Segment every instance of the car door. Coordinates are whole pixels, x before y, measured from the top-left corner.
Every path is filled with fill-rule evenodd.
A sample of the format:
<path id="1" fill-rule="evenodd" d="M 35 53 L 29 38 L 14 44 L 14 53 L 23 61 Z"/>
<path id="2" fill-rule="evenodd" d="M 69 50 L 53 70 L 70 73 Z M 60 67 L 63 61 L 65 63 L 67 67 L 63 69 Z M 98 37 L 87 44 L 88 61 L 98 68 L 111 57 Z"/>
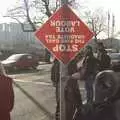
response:
<path id="1" fill-rule="evenodd" d="M 27 64 L 26 62 L 26 67 L 32 67 L 34 63 L 33 58 L 33 56 L 31 55 L 27 55 L 26 58 L 27 62 L 26 60 Z"/>
<path id="2" fill-rule="evenodd" d="M 16 66 L 19 68 L 25 68 L 26 66 L 27 61 L 26 60 L 26 55 L 22 55 L 18 61 L 16 62 Z"/>
<path id="3" fill-rule="evenodd" d="M 28 68 L 30 65 L 31 60 L 31 56 L 27 55 L 22 55 L 20 59 L 19 60 L 18 62 L 17 60 L 17 67 L 20 68 Z"/>

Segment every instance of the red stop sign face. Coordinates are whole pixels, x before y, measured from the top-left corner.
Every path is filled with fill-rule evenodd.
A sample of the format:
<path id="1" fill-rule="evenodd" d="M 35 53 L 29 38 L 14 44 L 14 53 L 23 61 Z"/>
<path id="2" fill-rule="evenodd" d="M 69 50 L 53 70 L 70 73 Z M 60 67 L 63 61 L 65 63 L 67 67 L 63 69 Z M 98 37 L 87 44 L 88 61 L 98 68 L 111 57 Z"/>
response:
<path id="1" fill-rule="evenodd" d="M 39 29 L 35 32 L 35 35 L 43 44 L 57 59 L 61 61 L 65 64 L 66 64 L 76 56 L 76 55 L 79 51 L 93 36 L 93 34 L 89 29 L 80 19 L 71 9 L 69 6 L 65 5 L 64 5 L 52 15 L 48 21 Z"/>

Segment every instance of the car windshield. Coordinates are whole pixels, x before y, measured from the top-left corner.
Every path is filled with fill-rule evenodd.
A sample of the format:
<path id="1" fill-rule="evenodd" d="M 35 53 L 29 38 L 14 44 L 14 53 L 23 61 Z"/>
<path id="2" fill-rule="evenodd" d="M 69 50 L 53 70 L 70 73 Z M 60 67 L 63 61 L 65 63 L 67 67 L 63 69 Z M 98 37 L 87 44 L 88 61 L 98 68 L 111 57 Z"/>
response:
<path id="1" fill-rule="evenodd" d="M 15 60 L 15 61 L 21 58 L 21 56 L 24 56 L 19 54 L 15 54 L 7 58 L 7 60 Z"/>
<path id="2" fill-rule="evenodd" d="M 110 54 L 111 59 L 120 59 L 120 54 Z"/>

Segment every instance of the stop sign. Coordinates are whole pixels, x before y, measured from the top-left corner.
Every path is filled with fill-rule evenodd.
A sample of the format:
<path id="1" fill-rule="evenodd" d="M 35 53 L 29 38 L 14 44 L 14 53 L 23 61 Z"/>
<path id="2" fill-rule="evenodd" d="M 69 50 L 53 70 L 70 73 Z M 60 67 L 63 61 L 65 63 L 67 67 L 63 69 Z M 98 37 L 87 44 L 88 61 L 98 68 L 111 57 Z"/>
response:
<path id="1" fill-rule="evenodd" d="M 93 37 L 93 33 L 90 30 L 80 19 L 72 10 L 68 5 L 63 5 L 60 9 L 55 12 L 43 26 L 35 32 L 35 35 L 43 44 L 57 59 L 61 61 L 65 64 L 66 64 L 76 56 L 76 55 L 83 46 Z"/>

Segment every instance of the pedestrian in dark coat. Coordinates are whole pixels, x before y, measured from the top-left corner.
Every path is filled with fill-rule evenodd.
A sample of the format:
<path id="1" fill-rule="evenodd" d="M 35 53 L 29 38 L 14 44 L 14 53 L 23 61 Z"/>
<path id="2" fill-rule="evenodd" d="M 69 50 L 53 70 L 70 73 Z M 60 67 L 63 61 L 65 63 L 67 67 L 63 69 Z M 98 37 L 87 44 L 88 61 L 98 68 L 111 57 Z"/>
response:
<path id="1" fill-rule="evenodd" d="M 67 75 L 65 79 L 67 82 L 64 92 L 65 92 L 65 104 L 66 120 L 72 120 L 73 116 L 77 107 L 78 108 L 81 106 L 82 102 L 80 93 L 79 88 L 77 81 L 77 80 L 72 79 L 71 76 L 73 73 L 77 72 L 77 67 L 76 60 L 72 60 L 68 65 L 68 75 L 70 79 L 67 79 Z M 60 120 L 60 98 L 61 100 L 60 95 L 60 89 L 62 89 L 63 89 L 61 85 L 61 88 L 60 87 L 60 64 L 58 60 L 56 59 L 55 59 L 52 66 L 51 73 L 51 79 L 53 83 L 53 84 L 56 88 L 56 100 L 57 104 L 56 109 L 56 120 Z"/>
<path id="2" fill-rule="evenodd" d="M 79 87 L 77 80 L 76 80 L 71 77 L 70 76 L 67 82 L 67 84 L 65 90 L 65 103 L 66 107 L 65 105 L 66 111 L 66 120 L 73 120 L 75 112 L 77 111 L 75 110 L 81 109 L 82 105 L 82 101 Z M 78 71 L 77 68 L 77 61 L 78 60 L 74 59 L 68 64 L 68 75 L 71 76 Z"/>
<path id="3" fill-rule="evenodd" d="M 106 51 L 104 46 L 103 43 L 99 42 L 101 43 L 98 43 L 98 54 L 97 58 L 99 61 L 99 71 L 108 70 L 110 69 L 111 60 L 108 54 L 107 55 L 107 51 Z"/>
<path id="4" fill-rule="evenodd" d="M 51 70 L 51 78 L 53 85 L 55 87 L 56 101 L 56 105 L 57 103 L 56 108 L 55 116 L 56 120 L 60 120 L 60 64 L 58 60 L 56 59 L 54 59 Z"/>
<path id="5" fill-rule="evenodd" d="M 74 120 L 120 120 L 120 82 L 119 78 L 115 72 L 111 70 L 105 70 L 101 72 L 100 72 L 96 75 L 95 84 L 95 90 L 94 95 L 95 99 L 92 104 L 84 104 L 82 109 L 83 109 L 82 111 L 78 111 L 78 114 L 77 112 Z"/>
<path id="6" fill-rule="evenodd" d="M 3 70 L 1 69 L 4 69 L 0 67 L 1 71 L 0 69 L 0 120 L 10 120 L 10 112 L 12 111 L 14 103 L 14 94 L 12 84 L 13 83 L 12 79 L 5 75 Z"/>
<path id="7" fill-rule="evenodd" d="M 119 78 L 115 72 L 111 70 L 105 70 L 103 71 L 98 73 L 96 77 L 95 84 L 95 104 L 96 102 L 95 109 L 95 120 L 120 120 L 120 114 L 119 116 L 120 111 L 119 106 L 120 108 L 120 83 Z"/>
<path id="8" fill-rule="evenodd" d="M 93 84 L 97 70 L 98 61 L 93 55 L 92 47 L 91 46 L 87 46 L 86 49 L 86 53 L 85 58 L 83 62 L 83 66 L 85 70 L 83 78 L 85 82 L 85 86 L 87 99 L 87 102 L 90 103 L 93 101 Z"/>

